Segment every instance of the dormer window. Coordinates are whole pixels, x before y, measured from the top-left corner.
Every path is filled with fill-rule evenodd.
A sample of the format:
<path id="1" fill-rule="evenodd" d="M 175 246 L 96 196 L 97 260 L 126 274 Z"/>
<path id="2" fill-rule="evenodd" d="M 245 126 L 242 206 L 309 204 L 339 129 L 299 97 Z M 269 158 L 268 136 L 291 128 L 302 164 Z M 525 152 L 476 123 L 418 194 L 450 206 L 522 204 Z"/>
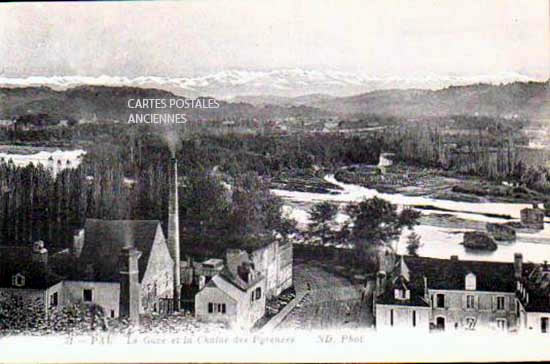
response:
<path id="1" fill-rule="evenodd" d="M 475 274 L 471 273 L 468 273 L 465 277 L 465 289 L 468 290 L 476 290 L 476 278 Z"/>
<path id="2" fill-rule="evenodd" d="M 12 277 L 12 285 L 16 287 L 21 287 L 25 286 L 25 276 L 20 273 L 18 273 Z"/>
<path id="3" fill-rule="evenodd" d="M 410 299 L 410 290 L 406 289 L 397 289 L 397 287 L 394 291 L 394 293 L 395 299 L 400 300 L 406 300 Z"/>
<path id="4" fill-rule="evenodd" d="M 393 283 L 394 285 L 394 295 L 395 299 L 400 300 L 406 300 L 410 299 L 410 291 L 407 286 L 406 281 L 406 279 L 402 276 L 400 276 L 395 279 Z"/>

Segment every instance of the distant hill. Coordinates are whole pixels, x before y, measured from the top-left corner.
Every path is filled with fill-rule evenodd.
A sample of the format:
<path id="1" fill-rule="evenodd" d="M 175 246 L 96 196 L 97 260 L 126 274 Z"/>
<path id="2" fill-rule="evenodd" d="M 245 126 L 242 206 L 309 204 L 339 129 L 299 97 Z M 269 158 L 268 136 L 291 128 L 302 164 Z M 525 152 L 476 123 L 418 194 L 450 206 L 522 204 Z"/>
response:
<path id="1" fill-rule="evenodd" d="M 309 103 L 308 105 L 325 110 L 342 114 L 368 113 L 373 114 L 388 115 L 411 118 L 427 116 L 471 115 L 508 116 L 517 115 L 523 117 L 542 119 L 550 119 L 550 82 L 516 82 L 498 86 L 483 84 L 464 86 L 448 87 L 437 91 L 412 89 L 406 90 L 391 90 L 375 91 L 349 97 L 335 97 Z"/>
<path id="2" fill-rule="evenodd" d="M 310 94 L 296 97 L 288 97 L 273 95 L 247 95 L 235 96 L 226 100 L 230 102 L 239 102 L 248 103 L 257 106 L 271 105 L 288 106 L 293 106 L 312 105 L 333 99 L 336 97 L 326 94 Z"/>
<path id="3" fill-rule="evenodd" d="M 312 120 L 326 117 L 365 114 L 391 116 L 408 119 L 434 116 L 469 115 L 511 117 L 515 115 L 519 117 L 543 120 L 550 119 L 550 82 L 516 82 L 499 86 L 484 84 L 448 87 L 440 90 L 396 89 L 370 92 L 348 97 L 335 97 L 324 94 L 313 94 L 296 97 L 270 96 L 239 96 L 226 101 L 216 100 L 220 108 L 210 109 L 187 109 L 178 111 L 186 114 L 189 120 L 210 120 L 214 121 L 259 119 L 263 120 L 282 119 L 290 117 L 299 117 Z M 138 112 L 150 112 L 155 110 L 133 110 L 128 108 L 128 99 L 133 98 L 183 98 L 168 91 L 158 89 L 131 87 L 91 86 L 87 85 L 61 90 L 56 90 L 46 87 L 0 88 L 0 119 L 10 119 L 29 114 L 47 114 L 51 118 L 75 120 L 112 120 L 127 121 L 130 114 Z M 204 96 L 203 100 L 213 99 Z"/>
<path id="4" fill-rule="evenodd" d="M 54 90 L 48 87 L 0 88 L 0 119 L 10 119 L 29 114 L 46 114 L 53 118 L 81 120 L 112 120 L 127 121 L 130 114 L 153 112 L 165 112 L 166 110 L 143 109 L 137 110 L 128 108 L 128 99 L 170 99 L 174 98 L 185 99 L 170 92 L 157 89 L 149 89 L 134 87 L 79 86 L 65 90 Z M 215 100 L 219 107 L 215 108 L 172 109 L 172 112 L 185 113 L 189 120 L 220 120 L 263 119 L 297 117 L 309 117 L 316 118 L 330 115 L 330 112 L 303 105 L 299 106 L 292 105 L 282 106 L 269 104 L 256 106 L 241 102 L 233 103 L 219 100 Z M 213 99 L 208 97 L 201 97 L 202 100 Z"/>

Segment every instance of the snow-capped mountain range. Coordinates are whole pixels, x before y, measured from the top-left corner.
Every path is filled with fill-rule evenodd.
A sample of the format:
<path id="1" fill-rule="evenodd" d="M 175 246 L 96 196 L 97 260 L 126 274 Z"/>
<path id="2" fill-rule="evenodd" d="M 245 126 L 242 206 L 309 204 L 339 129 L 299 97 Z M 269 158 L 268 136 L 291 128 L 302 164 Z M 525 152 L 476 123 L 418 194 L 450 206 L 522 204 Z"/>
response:
<path id="1" fill-rule="evenodd" d="M 163 89 L 186 97 L 209 96 L 226 99 L 241 95 L 267 95 L 292 97 L 313 94 L 325 94 L 333 96 L 348 96 L 381 89 L 407 89 L 411 88 L 430 89 L 438 89 L 453 85 L 457 86 L 480 83 L 496 84 L 531 80 L 528 76 L 516 73 L 504 73 L 466 77 L 444 76 L 433 74 L 407 78 L 397 77 L 378 77 L 339 71 L 325 71 L 294 69 L 281 69 L 283 70 L 260 71 L 228 70 L 196 77 L 178 77 L 142 76 L 133 78 L 118 76 L 34 76 L 23 78 L 15 78 L 0 76 L 0 87 L 47 86 L 57 90 L 61 90 L 82 85 L 127 86 L 134 87 Z"/>

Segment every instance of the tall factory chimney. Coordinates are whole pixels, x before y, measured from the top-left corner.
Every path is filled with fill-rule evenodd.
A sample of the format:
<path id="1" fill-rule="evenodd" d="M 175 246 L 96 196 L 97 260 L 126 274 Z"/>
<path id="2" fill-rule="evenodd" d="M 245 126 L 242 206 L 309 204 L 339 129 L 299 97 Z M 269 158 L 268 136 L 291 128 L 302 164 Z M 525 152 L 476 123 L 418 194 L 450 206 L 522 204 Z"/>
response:
<path id="1" fill-rule="evenodd" d="M 173 174 L 171 180 L 169 198 L 168 235 L 168 247 L 171 255 L 174 261 L 174 265 L 173 269 L 174 273 L 174 311 L 180 311 L 181 290 L 180 267 L 180 245 L 179 222 L 178 191 L 178 184 L 177 161 L 174 150 L 172 153 L 172 158 L 171 162 L 173 167 Z"/>

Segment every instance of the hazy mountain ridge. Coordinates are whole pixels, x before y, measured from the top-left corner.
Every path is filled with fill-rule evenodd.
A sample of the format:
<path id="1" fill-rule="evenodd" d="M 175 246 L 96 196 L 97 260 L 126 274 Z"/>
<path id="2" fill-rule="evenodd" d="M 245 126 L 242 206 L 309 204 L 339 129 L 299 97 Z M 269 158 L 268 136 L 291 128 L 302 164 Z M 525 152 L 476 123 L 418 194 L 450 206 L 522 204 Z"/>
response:
<path id="1" fill-rule="evenodd" d="M 439 116 L 462 114 L 467 115 L 482 115 L 511 116 L 515 115 L 533 118 L 550 118 L 550 82 L 516 82 L 498 86 L 483 84 L 464 86 L 454 86 L 435 91 L 414 89 L 408 90 L 387 90 L 375 91 L 350 97 L 340 97 L 312 103 L 309 105 L 339 113 L 370 113 L 406 117 Z"/>
<path id="2" fill-rule="evenodd" d="M 408 89 L 412 88 L 431 89 L 438 89 L 452 85 L 466 85 L 478 83 L 500 84 L 518 81 L 527 82 L 529 77 L 513 72 L 485 75 L 467 76 L 431 75 L 413 75 L 409 77 L 375 76 L 358 73 L 329 70 L 311 70 L 295 68 L 261 71 L 239 70 L 227 70 L 195 77 L 173 77 L 151 76 L 130 77 L 112 76 L 38 76 L 19 78 L 0 77 L 0 87 L 48 86 L 59 91 L 82 85 L 120 86 L 163 89 L 182 96 L 193 97 L 208 95 L 218 98 L 230 98 L 239 95 L 268 95 L 290 97 L 313 94 L 325 94 L 335 96 L 350 96 L 380 89 Z"/>
<path id="3" fill-rule="evenodd" d="M 501 85 L 477 84 L 462 86 L 452 86 L 438 90 L 410 89 L 403 90 L 399 89 L 379 90 L 348 97 L 334 97 L 322 94 L 316 94 L 297 97 L 263 96 L 239 96 L 231 99 L 258 105 L 264 105 L 270 103 L 281 105 L 307 105 L 342 115 L 357 114 L 376 114 L 403 117 L 441 116 L 462 114 L 469 115 L 519 116 L 539 119 L 550 117 L 550 94 L 549 81 L 543 82 L 534 82 L 517 82 Z"/>

